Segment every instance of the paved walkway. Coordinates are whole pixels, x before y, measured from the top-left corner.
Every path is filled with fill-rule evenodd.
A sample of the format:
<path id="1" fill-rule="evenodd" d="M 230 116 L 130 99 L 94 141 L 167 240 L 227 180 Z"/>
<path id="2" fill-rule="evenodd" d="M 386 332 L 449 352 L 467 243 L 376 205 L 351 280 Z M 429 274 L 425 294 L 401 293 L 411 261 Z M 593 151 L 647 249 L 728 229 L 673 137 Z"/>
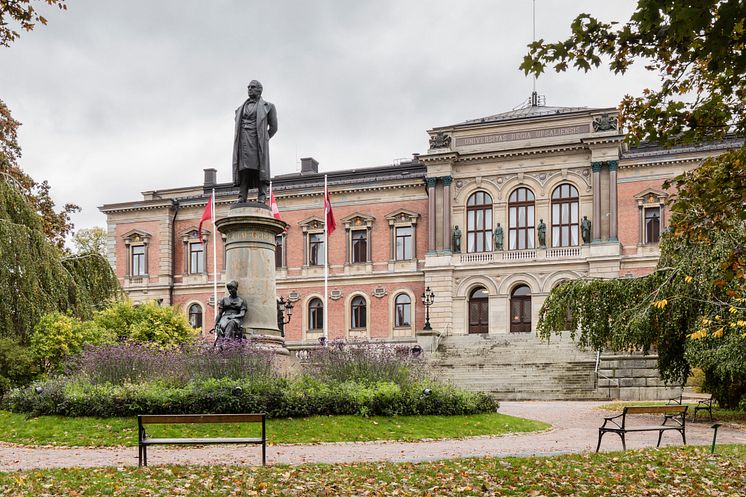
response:
<path id="1" fill-rule="evenodd" d="M 440 440 L 409 443 L 390 442 L 334 443 L 311 445 L 277 445 L 267 447 L 268 464 L 341 463 L 372 461 L 424 461 L 450 458 L 482 456 L 524 456 L 587 452 L 595 450 L 599 427 L 609 412 L 595 409 L 600 402 L 502 402 L 499 412 L 552 423 L 553 429 L 544 432 L 493 437 L 479 437 L 457 440 Z M 0 472 L 24 469 L 58 467 L 131 466 L 137 464 L 137 448 L 74 448 L 28 447 L 1 444 L 0 449 Z M 260 464 L 260 449 L 255 446 L 210 446 L 194 448 L 156 446 L 149 449 L 149 464 L 224 464 L 229 463 L 255 465 Z M 709 423 L 691 423 L 686 426 L 688 444 L 705 445 L 712 443 L 712 432 Z M 648 432 L 627 434 L 627 448 L 654 447 L 658 434 Z M 718 431 L 718 443 L 733 443 L 746 444 L 746 430 L 724 427 Z M 604 437 L 601 450 L 622 450 L 618 436 L 609 434 Z M 663 438 L 663 445 L 681 445 L 681 440 L 677 432 L 667 432 Z"/>

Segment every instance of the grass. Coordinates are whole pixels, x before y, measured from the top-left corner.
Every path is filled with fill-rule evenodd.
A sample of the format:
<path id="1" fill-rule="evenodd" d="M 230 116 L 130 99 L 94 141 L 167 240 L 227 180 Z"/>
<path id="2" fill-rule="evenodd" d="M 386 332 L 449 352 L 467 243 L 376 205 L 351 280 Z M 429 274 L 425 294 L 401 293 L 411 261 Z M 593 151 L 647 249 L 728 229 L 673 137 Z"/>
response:
<path id="1" fill-rule="evenodd" d="M 430 438 L 461 438 L 469 436 L 492 435 L 543 430 L 551 426 L 545 423 L 495 413 L 463 416 L 417 416 L 395 417 L 323 416 L 295 419 L 271 419 L 267 421 L 268 442 L 273 444 L 387 440 L 412 441 Z M 0 441 L 28 445 L 83 446 L 133 446 L 137 444 L 137 418 L 107 418 L 47 416 L 27 418 L 23 415 L 0 411 Z M 147 428 L 149 435 L 160 437 L 186 436 L 194 437 L 235 436 L 259 436 L 260 424 L 250 424 L 190 425 L 158 425 Z"/>
<path id="2" fill-rule="evenodd" d="M 742 424 L 746 424 L 746 411 L 734 409 L 729 409 L 713 406 L 713 419 L 720 422 L 724 421 Z M 613 402 L 599 406 L 598 409 L 610 411 L 617 411 L 621 412 L 623 407 L 635 405 L 640 406 L 666 405 L 667 401 L 628 401 L 624 402 Z M 697 414 L 696 422 L 709 422 L 709 413 L 700 410 Z M 686 403 L 685 401 L 684 405 L 690 405 L 687 418 L 688 423 L 692 421 L 692 417 L 696 403 Z"/>
<path id="3" fill-rule="evenodd" d="M 746 486 L 746 446 L 720 446 L 714 456 L 704 447 L 652 449 L 619 453 L 571 455 L 536 458 L 476 458 L 417 463 L 369 463 L 334 465 L 273 466 L 262 468 L 216 465 L 208 466 L 157 466 L 145 468 L 77 468 L 0 473 L 0 495 L 5 496 L 142 496 L 170 495 L 191 496 L 347 496 L 358 495 L 381 496 L 529 496 L 570 495 L 579 497 L 620 495 L 677 496 L 740 496 Z"/>

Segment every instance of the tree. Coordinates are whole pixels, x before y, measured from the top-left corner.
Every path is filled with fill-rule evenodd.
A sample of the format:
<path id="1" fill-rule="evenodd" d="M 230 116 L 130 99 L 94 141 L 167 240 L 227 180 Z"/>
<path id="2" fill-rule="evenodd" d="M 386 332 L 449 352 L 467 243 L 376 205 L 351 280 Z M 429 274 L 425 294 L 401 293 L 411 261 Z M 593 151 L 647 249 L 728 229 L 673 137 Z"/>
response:
<path id="1" fill-rule="evenodd" d="M 75 247 L 76 254 L 94 253 L 105 257 L 107 252 L 106 246 L 107 244 L 107 233 L 104 228 L 96 226 L 92 228 L 78 230 L 73 236 L 73 240 Z"/>
<path id="2" fill-rule="evenodd" d="M 663 184 L 674 191 L 669 231 L 661 238 L 661 256 L 655 273 L 639 278 L 607 280 L 579 280 L 562 285 L 550 294 L 540 312 L 539 332 L 544 336 L 566 329 L 569 314 L 571 333 L 581 346 L 619 350 L 655 348 L 659 355 L 659 368 L 665 380 L 685 381 L 694 366 L 705 371 L 705 388 L 714 394 L 721 405 L 735 407 L 746 393 L 746 254 L 746 147 L 706 160 L 700 167 Z M 659 72 L 662 83 L 658 90 L 645 90 L 641 97 L 625 96 L 620 108 L 629 132 L 628 141 L 651 140 L 667 145 L 718 139 L 733 131 L 741 135 L 746 131 L 746 91 L 741 79 L 746 70 L 746 47 L 744 33 L 746 4 L 734 0 L 691 2 L 676 0 L 639 0 L 635 13 L 626 24 L 603 23 L 584 13 L 572 22 L 572 36 L 567 40 L 555 43 L 534 42 L 521 67 L 527 73 L 539 74 L 551 63 L 557 71 L 565 71 L 570 63 L 584 72 L 600 65 L 606 56 L 613 72 L 624 73 L 635 61 L 646 59 L 648 69 Z"/>
<path id="3" fill-rule="evenodd" d="M 17 129 L 21 124 L 13 118 L 9 109 L 1 99 L 0 101 L 0 175 L 14 183 L 36 212 L 41 216 L 43 225 L 42 229 L 49 240 L 60 249 L 64 248 L 66 236 L 71 232 L 74 226 L 71 221 L 70 215 L 80 210 L 79 206 L 71 203 L 66 203 L 60 211 L 55 210 L 55 204 L 50 195 L 50 186 L 47 181 L 36 182 L 18 166 L 18 160 L 21 156 L 21 149 L 17 142 Z"/>
<path id="4" fill-rule="evenodd" d="M 571 25 L 572 33 L 568 40 L 552 43 L 539 40 L 529 45 L 529 51 L 520 67 L 527 74 L 540 75 L 550 64 L 557 72 L 566 71 L 569 65 L 586 72 L 608 59 L 610 71 L 623 74 L 635 63 L 645 61 L 646 69 L 657 72 L 661 79 L 660 89 L 645 89 L 642 96 L 625 96 L 621 104 L 622 117 L 632 141 L 648 140 L 666 144 L 681 142 L 694 143 L 721 137 L 732 130 L 742 135 L 746 130 L 746 88 L 743 84 L 743 76 L 746 71 L 746 4 L 741 0 L 704 0 L 693 2 L 686 0 L 639 0 L 636 10 L 626 23 L 604 23 L 586 13 L 577 16 Z"/>
<path id="5" fill-rule="evenodd" d="M 8 47 L 21 35 L 15 29 L 9 26 L 9 20 L 18 24 L 20 28 L 26 31 L 32 31 L 38 24 L 47 25 L 47 20 L 33 6 L 30 0 L 0 0 L 0 45 Z M 51 6 L 56 6 L 61 10 L 67 10 L 65 0 L 44 0 L 44 2 Z"/>

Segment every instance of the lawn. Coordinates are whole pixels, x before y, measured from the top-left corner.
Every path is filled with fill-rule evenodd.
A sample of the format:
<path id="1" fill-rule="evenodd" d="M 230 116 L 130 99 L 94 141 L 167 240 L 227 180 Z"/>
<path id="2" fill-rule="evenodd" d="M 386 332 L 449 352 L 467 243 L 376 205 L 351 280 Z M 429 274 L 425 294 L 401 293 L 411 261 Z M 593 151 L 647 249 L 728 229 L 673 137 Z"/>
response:
<path id="1" fill-rule="evenodd" d="M 267 436 L 270 444 L 387 440 L 410 441 L 432 438 L 461 438 L 469 436 L 492 435 L 543 430 L 549 428 L 549 424 L 495 413 L 459 416 L 413 416 L 391 417 L 323 416 L 294 419 L 271 419 L 267 421 Z M 0 441 L 29 445 L 82 446 L 133 446 L 137 444 L 137 418 L 106 418 L 47 416 L 28 418 L 24 415 L 0 411 Z M 260 429 L 259 424 L 194 425 L 160 425 L 147 428 L 151 436 L 162 437 L 184 436 L 195 437 L 230 436 L 258 436 Z"/>
<path id="2" fill-rule="evenodd" d="M 741 424 L 746 424 L 746 411 L 721 408 L 713 406 L 713 417 L 714 421 L 723 422 L 733 422 Z M 599 406 L 598 409 L 621 412 L 624 406 L 641 405 L 666 405 L 667 401 L 627 401 L 625 402 L 613 402 Z M 707 412 L 699 411 L 696 418 L 696 422 L 709 422 L 709 415 Z M 697 403 L 684 403 L 690 406 L 687 417 L 687 421 L 691 422 L 694 407 Z"/>
<path id="3" fill-rule="evenodd" d="M 477 458 L 417 463 L 372 463 L 341 465 L 272 466 L 263 468 L 214 465 L 210 466 L 172 466 L 38 470 L 0 474 L 0 496 L 92 496 L 96 495 L 129 496 L 177 495 L 184 496 L 354 496 L 542 496 L 559 495 L 586 496 L 639 495 L 675 497 L 682 496 L 741 496 L 746 484 L 746 446 L 720 446 L 716 455 L 701 447 L 653 449 L 620 453 L 570 455 L 542 458 Z"/>

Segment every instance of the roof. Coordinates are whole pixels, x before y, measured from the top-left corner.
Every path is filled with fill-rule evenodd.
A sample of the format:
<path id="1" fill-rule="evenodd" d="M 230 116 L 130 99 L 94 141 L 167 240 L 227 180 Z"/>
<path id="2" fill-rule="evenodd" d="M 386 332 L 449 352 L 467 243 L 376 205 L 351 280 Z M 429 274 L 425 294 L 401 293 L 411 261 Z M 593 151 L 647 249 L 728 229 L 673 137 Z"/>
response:
<path id="1" fill-rule="evenodd" d="M 476 119 L 468 120 L 460 124 L 474 124 L 489 123 L 505 121 L 516 119 L 530 118 L 544 116 L 566 114 L 588 110 L 588 107 L 564 107 L 554 106 L 530 105 L 524 107 Z"/>

